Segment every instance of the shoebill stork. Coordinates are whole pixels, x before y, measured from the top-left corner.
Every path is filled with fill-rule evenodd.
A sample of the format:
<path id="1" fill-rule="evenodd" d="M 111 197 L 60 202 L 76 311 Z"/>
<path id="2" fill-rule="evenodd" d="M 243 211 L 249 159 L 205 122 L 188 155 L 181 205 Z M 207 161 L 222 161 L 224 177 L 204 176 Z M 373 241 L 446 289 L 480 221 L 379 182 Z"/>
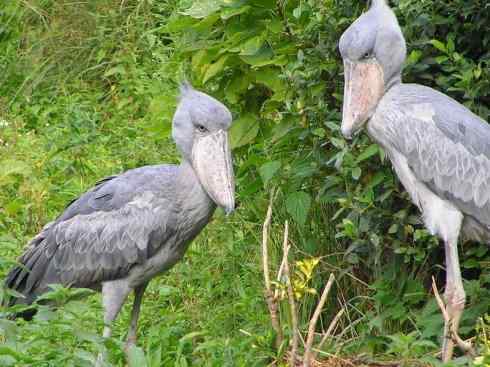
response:
<path id="1" fill-rule="evenodd" d="M 12 303 L 33 303 L 39 296 L 48 291 L 50 284 L 61 284 L 65 286 L 91 288 L 102 292 L 102 300 L 104 311 L 104 337 L 111 336 L 111 326 L 131 290 L 135 294 L 127 340 L 128 346 L 136 342 L 137 324 L 143 294 L 148 283 L 152 278 L 166 271 L 182 258 L 190 242 L 197 236 L 210 220 L 216 207 L 221 206 L 227 214 L 234 210 L 234 179 L 228 134 L 232 121 L 231 113 L 221 102 L 184 84 L 181 90 L 181 98 L 173 119 L 172 136 L 182 156 L 181 165 L 155 165 L 133 169 L 116 176 L 105 178 L 69 205 L 57 219 L 46 225 L 38 235 L 32 240 L 19 261 L 21 265 L 12 269 L 6 279 L 6 286 L 21 293 L 25 297 L 14 299 Z"/>
<path id="2" fill-rule="evenodd" d="M 406 44 L 395 15 L 384 0 L 374 0 L 369 10 L 358 18 L 341 36 L 339 46 L 344 65 L 345 83 L 341 132 L 346 138 L 350 138 L 365 126 L 369 136 L 385 150 L 400 181 L 422 213 L 424 222 L 429 231 L 443 240 L 445 245 L 446 277 L 445 296 L 449 322 L 445 322 L 443 345 L 443 361 L 451 360 L 453 351 L 453 339 L 460 340 L 457 336 L 458 325 L 465 305 L 465 295 L 458 257 L 458 238 L 488 242 L 490 238 L 490 126 L 485 121 L 451 98 L 433 89 L 418 84 L 404 84 L 401 80 L 402 67 L 406 57 Z"/>

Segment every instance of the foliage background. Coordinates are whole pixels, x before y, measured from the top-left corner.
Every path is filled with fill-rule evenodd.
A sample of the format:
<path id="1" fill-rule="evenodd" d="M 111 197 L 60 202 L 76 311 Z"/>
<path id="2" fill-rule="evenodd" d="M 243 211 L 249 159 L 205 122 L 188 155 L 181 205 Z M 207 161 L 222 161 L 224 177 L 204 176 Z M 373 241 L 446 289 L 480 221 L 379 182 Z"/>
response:
<path id="1" fill-rule="evenodd" d="M 410 365 L 412 359 L 433 361 L 443 323 L 429 290 L 431 275 L 444 285 L 443 253 L 436 240 L 424 230 L 418 214 L 394 176 L 382 153 L 364 134 L 348 144 L 339 134 L 343 79 L 337 41 L 345 28 L 366 8 L 366 3 L 352 0 L 181 0 L 73 1 L 28 0 L 3 2 L 0 8 L 0 200 L 0 271 L 5 273 L 28 240 L 70 200 L 102 177 L 145 164 L 179 161 L 168 134 L 180 79 L 189 78 L 195 86 L 217 97 L 231 108 L 236 118 L 232 131 L 239 209 L 231 220 L 219 215 L 194 244 L 183 261 L 166 276 L 153 282 L 144 300 L 139 349 L 134 352 L 132 365 L 208 365 L 265 365 L 277 357 L 262 295 L 259 236 L 271 189 L 279 190 L 274 206 L 273 259 L 278 263 L 282 222 L 292 218 L 293 259 L 320 258 L 310 286 L 320 289 L 331 271 L 337 276 L 336 292 L 324 311 L 322 322 L 326 324 L 341 306 L 347 311 L 325 352 L 403 359 Z M 490 34 L 490 5 L 485 1 L 400 0 L 392 2 L 407 40 L 409 52 L 404 74 L 405 81 L 428 85 L 447 93 L 488 121 L 490 116 Z M 128 319 L 128 308 L 124 310 L 113 339 L 101 344 L 102 317 L 98 296 L 83 302 L 74 301 L 57 311 L 43 310 L 34 323 L 0 321 L 0 360 L 6 365 L 89 365 L 102 348 L 107 348 L 114 365 L 125 365 L 121 348 Z M 463 336 L 474 336 L 478 317 L 488 311 L 490 300 L 489 246 L 465 243 L 461 250 L 468 304 L 462 323 Z M 315 303 L 314 296 L 301 298 L 301 328 L 305 327 Z M 54 292 L 61 303 L 67 298 L 67 290 Z"/>

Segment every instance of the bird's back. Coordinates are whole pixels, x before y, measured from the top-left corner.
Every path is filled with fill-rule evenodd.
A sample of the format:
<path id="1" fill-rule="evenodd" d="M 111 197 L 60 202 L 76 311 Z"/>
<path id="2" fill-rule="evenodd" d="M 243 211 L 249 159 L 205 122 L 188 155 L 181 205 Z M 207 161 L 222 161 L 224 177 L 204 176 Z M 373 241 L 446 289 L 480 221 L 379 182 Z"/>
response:
<path id="1" fill-rule="evenodd" d="M 487 122 L 453 99 L 431 88 L 413 84 L 401 84 L 393 87 L 382 99 L 373 117 L 368 124 L 368 133 L 385 147 L 396 150 L 406 157 L 408 164 L 418 179 L 425 183 L 434 193 L 454 204 L 463 214 L 472 218 L 486 228 L 490 225 L 490 127 Z"/>
<path id="2" fill-rule="evenodd" d="M 40 294 L 46 291 L 49 284 L 58 283 L 67 286 L 97 288 L 101 282 L 125 276 L 131 267 L 143 263 L 153 256 L 164 243 L 176 230 L 178 217 L 175 199 L 176 195 L 176 182 L 180 166 L 168 165 L 142 167 L 127 171 L 117 176 L 112 176 L 100 181 L 91 189 L 69 204 L 62 214 L 54 221 L 45 226 L 41 232 L 32 240 L 19 260 L 21 265 L 11 270 L 6 279 L 6 286 L 24 294 L 27 298 L 20 302 L 30 303 Z"/>

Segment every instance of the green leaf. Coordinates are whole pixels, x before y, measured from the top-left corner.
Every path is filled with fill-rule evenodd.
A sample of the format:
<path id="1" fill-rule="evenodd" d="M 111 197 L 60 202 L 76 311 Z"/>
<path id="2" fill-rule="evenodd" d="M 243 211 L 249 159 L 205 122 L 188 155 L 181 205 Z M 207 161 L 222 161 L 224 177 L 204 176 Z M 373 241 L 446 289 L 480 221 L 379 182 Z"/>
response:
<path id="1" fill-rule="evenodd" d="M 250 143 L 254 140 L 258 133 L 259 129 L 259 123 L 258 119 L 255 115 L 251 114 L 246 114 L 234 122 L 230 130 L 231 138 L 231 149 L 237 148 Z"/>
<path id="2" fill-rule="evenodd" d="M 435 48 L 445 53 L 447 53 L 447 51 L 446 47 L 444 43 L 435 39 L 434 39 L 429 42 L 435 47 Z"/>
<path id="3" fill-rule="evenodd" d="M 257 54 L 262 47 L 263 43 L 264 45 L 264 40 L 262 36 L 256 36 L 249 39 L 243 43 L 240 48 L 240 55 L 247 56 L 252 56 Z"/>
<path id="4" fill-rule="evenodd" d="M 194 1 L 192 6 L 181 14 L 190 16 L 194 18 L 199 19 L 204 18 L 221 9 L 221 2 L 217 0 L 200 0 L 198 1 Z"/>
<path id="5" fill-rule="evenodd" d="M 301 225 L 305 224 L 311 205 L 311 198 L 309 194 L 303 191 L 299 191 L 291 194 L 287 197 L 286 203 L 286 207 L 287 211 L 296 222 Z"/>
<path id="6" fill-rule="evenodd" d="M 265 67 L 259 69 L 253 74 L 257 83 L 263 84 L 269 88 L 276 93 L 283 91 L 287 89 L 287 85 L 284 80 L 278 77 L 280 74 L 280 69 L 275 67 Z"/>
<path id="7" fill-rule="evenodd" d="M 230 19 L 232 17 L 248 12 L 251 8 L 251 6 L 247 5 L 244 6 L 236 8 L 226 8 L 221 11 L 221 18 L 224 20 Z"/>
<path id="8" fill-rule="evenodd" d="M 31 168 L 28 164 L 23 161 L 11 159 L 6 159 L 0 162 L 0 186 L 6 177 L 12 175 L 16 174 L 23 176 L 28 176 L 31 172 Z"/>
<path id="9" fill-rule="evenodd" d="M 118 74 L 120 75 L 124 75 L 127 73 L 122 65 L 118 65 L 109 69 L 104 73 L 104 77 L 107 77 Z"/>
<path id="10" fill-rule="evenodd" d="M 261 48 L 259 52 L 254 55 L 246 56 L 248 55 L 241 55 L 240 58 L 246 63 L 254 67 L 259 67 L 267 65 L 282 65 L 281 63 L 287 59 L 283 57 L 274 58 L 274 53 L 269 46 L 265 45 L 265 46 Z"/>
<path id="11" fill-rule="evenodd" d="M 266 185 L 279 169 L 281 166 L 281 162 L 279 161 L 272 161 L 264 164 L 259 168 L 259 173 L 265 185 Z"/>
<path id="12" fill-rule="evenodd" d="M 203 83 L 205 83 L 218 74 L 222 71 L 223 71 L 226 65 L 226 63 L 229 57 L 230 56 L 226 55 L 221 57 L 217 60 L 217 61 L 209 66 L 206 71 L 203 78 Z"/>
<path id="13" fill-rule="evenodd" d="M 378 146 L 375 144 L 371 144 L 373 145 L 368 146 L 357 158 L 356 162 L 358 163 L 363 161 L 378 153 Z"/>
<path id="14" fill-rule="evenodd" d="M 351 172 L 352 176 L 352 177 L 354 180 L 358 180 L 360 178 L 362 171 L 361 173 L 361 169 L 360 167 L 357 167 L 353 168 Z"/>
<path id="15" fill-rule="evenodd" d="M 133 345 L 129 348 L 128 355 L 128 366 L 131 367 L 147 367 L 148 365 L 143 350 L 139 347 Z"/>

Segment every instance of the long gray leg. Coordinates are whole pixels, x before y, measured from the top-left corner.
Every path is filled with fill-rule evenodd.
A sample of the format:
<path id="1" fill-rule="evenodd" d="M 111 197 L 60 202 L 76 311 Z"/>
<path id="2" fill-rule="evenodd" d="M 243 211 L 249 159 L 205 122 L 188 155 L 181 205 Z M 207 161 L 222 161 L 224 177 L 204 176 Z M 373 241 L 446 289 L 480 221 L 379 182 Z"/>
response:
<path id="1" fill-rule="evenodd" d="M 134 294 L 135 292 L 133 306 L 131 316 L 130 327 L 128 333 L 126 347 L 127 351 L 130 346 L 136 344 L 137 336 L 137 327 L 140 310 L 143 296 L 148 283 L 145 283 L 135 288 Z"/>
<path id="2" fill-rule="evenodd" d="M 466 296 L 463 286 L 458 253 L 457 240 L 453 240 L 445 242 L 446 272 L 446 287 L 445 292 L 446 308 L 449 318 L 449 322 L 445 322 L 444 329 L 444 336 L 442 354 L 442 358 L 443 362 L 451 361 L 454 347 L 453 333 L 457 334 L 462 313 L 464 309 Z"/>
<path id="3" fill-rule="evenodd" d="M 131 289 L 127 285 L 124 281 L 112 281 L 110 282 L 103 283 L 102 288 L 102 302 L 104 310 L 104 323 L 103 338 L 109 338 L 112 333 L 112 323 L 116 318 L 120 311 Z M 95 365 L 97 367 L 107 366 L 107 357 L 106 352 L 105 352 L 99 354 Z"/>
<path id="4" fill-rule="evenodd" d="M 106 338 L 110 337 L 112 333 L 112 324 L 115 319 L 119 313 L 128 295 L 131 290 L 125 282 L 119 281 L 112 281 L 110 282 L 103 283 L 102 290 L 102 300 L 104 311 L 104 327 L 103 336 Z"/>

